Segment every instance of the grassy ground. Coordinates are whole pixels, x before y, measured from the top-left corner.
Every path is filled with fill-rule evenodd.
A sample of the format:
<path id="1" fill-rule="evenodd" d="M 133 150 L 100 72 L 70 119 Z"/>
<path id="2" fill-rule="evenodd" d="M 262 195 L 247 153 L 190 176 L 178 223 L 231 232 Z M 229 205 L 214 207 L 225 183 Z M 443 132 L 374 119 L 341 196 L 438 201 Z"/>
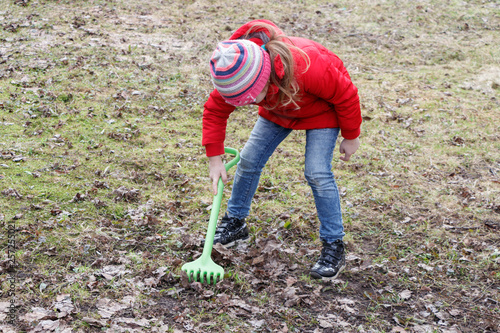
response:
<path id="1" fill-rule="evenodd" d="M 499 331 L 500 128 L 498 95 L 500 84 L 500 7 L 497 1 L 303 1 L 92 1 L 4 0 L 0 9 L 0 197 L 2 302 L 0 307 L 3 331 L 128 332 L 489 332 Z M 200 146 L 202 106 L 212 88 L 206 63 L 217 41 L 227 38 L 239 25 L 257 17 L 274 21 L 288 34 L 310 38 L 323 43 L 343 59 L 361 95 L 364 119 L 360 149 L 349 163 L 342 163 L 336 154 L 333 164 L 342 197 L 348 254 L 348 269 L 334 283 L 320 283 L 309 278 L 308 270 L 319 254 L 318 223 L 312 198 L 303 176 L 304 132 L 293 133 L 274 154 L 264 172 L 249 221 L 252 234 L 250 245 L 232 250 L 214 249 L 213 258 L 226 268 L 226 278 L 215 287 L 188 283 L 179 268 L 200 254 L 211 202 L 204 149 Z M 231 115 L 226 145 L 241 149 L 257 116 L 254 107 L 244 107 Z M 17 267 L 8 269 L 8 226 L 15 224 Z M 5 323 L 8 302 L 14 298 L 19 319 L 15 329 Z M 15 298 L 7 297 L 11 275 L 17 278 Z"/>

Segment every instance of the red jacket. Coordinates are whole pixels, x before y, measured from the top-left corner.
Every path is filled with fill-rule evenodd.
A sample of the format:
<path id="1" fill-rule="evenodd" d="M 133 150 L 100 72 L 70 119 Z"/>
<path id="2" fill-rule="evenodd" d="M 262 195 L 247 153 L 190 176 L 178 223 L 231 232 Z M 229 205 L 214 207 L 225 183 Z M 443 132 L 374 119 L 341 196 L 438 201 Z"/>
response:
<path id="1" fill-rule="evenodd" d="M 358 92 L 341 60 L 333 53 L 320 44 L 310 40 L 302 38 L 291 37 L 292 42 L 309 56 L 311 66 L 304 74 L 305 61 L 300 54 L 293 54 L 296 65 L 295 75 L 299 88 L 300 101 L 297 101 L 298 109 L 292 104 L 284 108 L 279 106 L 269 111 L 262 106 L 276 97 L 277 90 L 270 88 L 264 101 L 259 104 L 259 115 L 266 119 L 286 128 L 301 130 L 340 127 L 342 136 L 347 139 L 356 139 L 360 133 L 360 126 L 362 122 Z M 204 106 L 203 121 L 203 134 L 202 143 L 205 147 L 207 156 L 220 155 L 224 153 L 225 132 L 229 115 L 234 111 L 235 107 L 225 102 L 217 90 L 213 90 Z M 258 20 L 247 23 L 238 29 L 230 38 L 232 40 L 241 38 L 254 22 L 264 22 L 276 26 L 272 22 L 265 20 Z M 250 40 L 260 45 L 264 44 L 257 34 Z M 283 33 L 276 27 L 276 31 L 280 34 Z"/>

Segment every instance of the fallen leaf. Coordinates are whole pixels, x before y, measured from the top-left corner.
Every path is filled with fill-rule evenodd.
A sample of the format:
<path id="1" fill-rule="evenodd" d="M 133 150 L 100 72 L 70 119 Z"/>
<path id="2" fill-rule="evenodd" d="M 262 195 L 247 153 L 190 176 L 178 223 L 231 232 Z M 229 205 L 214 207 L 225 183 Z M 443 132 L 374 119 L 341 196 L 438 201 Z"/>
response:
<path id="1" fill-rule="evenodd" d="M 84 201 L 86 200 L 86 196 L 85 194 L 77 193 L 76 194 L 70 201 L 68 202 L 73 203 Z"/>
<path id="2" fill-rule="evenodd" d="M 46 320 L 52 320 L 57 319 L 57 317 L 54 311 L 47 310 L 43 308 L 39 307 L 33 307 L 31 312 L 26 313 L 25 315 L 20 317 L 20 319 L 29 323 L 31 323 L 35 321 Z"/>
<path id="3" fill-rule="evenodd" d="M 266 256 L 262 255 L 258 257 L 257 257 L 252 260 L 252 265 L 255 266 L 256 266 L 264 262 L 265 261 L 265 257 Z"/>
<path id="4" fill-rule="evenodd" d="M 438 319 L 443 320 L 443 321 L 448 319 L 449 318 L 449 314 L 443 311 L 438 311 L 440 312 L 435 313 L 435 315 Z"/>
<path id="5" fill-rule="evenodd" d="M 106 321 L 104 320 L 100 320 L 88 317 L 84 317 L 83 316 L 82 321 L 87 323 L 90 325 L 96 326 L 98 327 L 102 327 L 106 326 Z"/>
<path id="6" fill-rule="evenodd" d="M 159 280 L 153 277 L 149 278 L 148 278 L 144 280 L 144 284 L 147 286 L 151 287 L 155 287 L 157 284 L 158 286 Z"/>
<path id="7" fill-rule="evenodd" d="M 320 319 L 319 321 L 319 325 L 323 328 L 333 328 L 333 324 L 325 320 Z"/>
<path id="8" fill-rule="evenodd" d="M 51 320 L 43 320 L 38 323 L 38 325 L 30 332 L 49 332 L 57 330 L 59 331 L 61 327 L 60 326 L 60 321 L 58 320 L 53 321 Z"/>
<path id="9" fill-rule="evenodd" d="M 15 189 L 11 188 L 10 188 L 3 190 L 1 193 L 5 196 L 13 197 L 17 199 L 22 199 L 23 196 Z"/>
<path id="10" fill-rule="evenodd" d="M 204 291 L 206 289 L 204 289 L 202 284 L 200 283 L 202 282 L 192 282 L 190 285 L 191 288 L 196 291 L 200 293 Z"/>
<path id="11" fill-rule="evenodd" d="M 426 318 L 431 315 L 431 313 L 427 311 L 422 311 L 418 313 L 421 315 L 419 316 L 423 316 L 421 317 Z"/>
<path id="12" fill-rule="evenodd" d="M 290 287 L 291 286 L 297 282 L 297 279 L 296 279 L 292 277 L 288 277 L 287 279 L 286 277 L 286 281 L 287 287 Z"/>
<path id="13" fill-rule="evenodd" d="M 55 302 L 53 307 L 58 311 L 59 311 L 58 318 L 61 318 L 71 314 L 75 311 L 75 307 L 72 303 L 71 296 L 70 294 L 61 294 L 56 297 L 56 302 Z"/>
<path id="14" fill-rule="evenodd" d="M 286 300 L 284 305 L 287 307 L 290 307 L 298 304 L 301 298 L 301 296 L 296 295 L 296 292 L 298 289 L 294 287 L 288 287 L 283 291 L 283 295 L 285 299 Z"/>
<path id="15" fill-rule="evenodd" d="M 180 274 L 180 283 L 183 288 L 189 288 L 190 285 L 188 277 L 186 272 L 185 271 L 181 271 Z"/>
<path id="16" fill-rule="evenodd" d="M 222 305 L 224 306 L 228 306 L 229 304 L 230 297 L 226 294 L 222 293 L 220 294 L 218 294 L 217 297 Z"/>
<path id="17" fill-rule="evenodd" d="M 410 298 L 411 298 L 412 292 L 409 290 L 405 290 L 400 293 L 399 292 L 399 297 L 404 300 L 406 300 Z"/>
<path id="18" fill-rule="evenodd" d="M 353 305 L 357 302 L 354 300 L 346 298 L 341 298 L 343 299 L 339 299 L 338 301 L 340 304 L 349 305 Z"/>
<path id="19" fill-rule="evenodd" d="M 134 328 L 145 327 L 149 326 L 149 321 L 145 319 L 125 318 L 116 318 L 115 317 L 114 322 L 123 323 L 130 327 Z"/>
<path id="20" fill-rule="evenodd" d="M 118 303 L 106 298 L 100 298 L 97 303 L 96 306 L 98 310 L 98 314 L 103 318 L 111 318 L 115 313 L 130 307 L 126 304 L 121 303 L 123 304 Z"/>
<path id="21" fill-rule="evenodd" d="M 56 249 L 56 247 L 51 247 L 53 248 L 49 248 L 47 251 L 43 252 L 45 254 L 49 256 L 53 256 L 57 255 L 57 252 L 55 251 Z"/>
<path id="22" fill-rule="evenodd" d="M 211 290 L 205 290 L 202 295 L 204 297 L 202 298 L 208 299 L 214 296 L 214 292 Z"/>
<path id="23" fill-rule="evenodd" d="M 393 333 L 406 333 L 408 332 L 404 329 L 398 326 L 395 326 L 395 328 L 394 326 L 390 332 Z"/>
<path id="24" fill-rule="evenodd" d="M 123 275 L 130 271 L 125 271 L 125 265 L 108 265 L 103 267 L 100 274 L 108 280 L 112 280 L 114 277 L 118 277 Z"/>
<path id="25" fill-rule="evenodd" d="M 362 264 L 363 263 L 363 259 L 360 257 L 356 255 L 352 254 L 348 254 L 346 257 L 346 261 L 350 263 L 358 266 Z"/>
<path id="26" fill-rule="evenodd" d="M 343 304 L 340 308 L 346 312 L 351 314 L 355 314 L 358 312 L 353 308 L 352 308 L 347 305 Z"/>
<path id="27" fill-rule="evenodd" d="M 263 318 L 262 320 L 249 320 L 249 323 L 255 328 L 259 328 L 266 322 Z"/>
<path id="28" fill-rule="evenodd" d="M 424 269 L 424 270 L 429 271 L 429 272 L 434 270 L 434 267 L 421 263 L 420 262 L 417 266 Z"/>
<path id="29" fill-rule="evenodd" d="M 397 273 L 396 272 L 388 271 L 387 273 L 387 277 L 388 276 L 392 278 L 397 277 Z"/>
<path id="30" fill-rule="evenodd" d="M 135 303 L 136 299 L 134 296 L 125 296 L 120 302 L 130 307 L 131 305 L 132 307 Z"/>
<path id="31" fill-rule="evenodd" d="M 122 200 L 126 202 L 135 202 L 139 200 L 140 195 L 140 191 L 137 189 L 131 188 L 133 189 L 128 189 L 124 186 L 121 186 L 121 187 L 113 191 L 113 194 L 115 194 L 115 201 L 119 201 Z"/>

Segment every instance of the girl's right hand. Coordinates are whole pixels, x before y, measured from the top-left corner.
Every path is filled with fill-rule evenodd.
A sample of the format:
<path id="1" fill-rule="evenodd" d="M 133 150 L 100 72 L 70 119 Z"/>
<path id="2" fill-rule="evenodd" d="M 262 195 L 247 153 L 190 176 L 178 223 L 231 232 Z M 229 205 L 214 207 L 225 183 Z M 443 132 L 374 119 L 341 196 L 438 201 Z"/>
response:
<path id="1" fill-rule="evenodd" d="M 222 159 L 220 155 L 216 155 L 218 156 L 213 156 L 209 157 L 209 174 L 210 178 L 212 181 L 212 188 L 214 195 L 217 195 L 218 186 L 218 182 L 219 178 L 222 178 L 223 183 L 226 184 L 227 182 L 227 175 L 225 167 L 222 161 Z"/>

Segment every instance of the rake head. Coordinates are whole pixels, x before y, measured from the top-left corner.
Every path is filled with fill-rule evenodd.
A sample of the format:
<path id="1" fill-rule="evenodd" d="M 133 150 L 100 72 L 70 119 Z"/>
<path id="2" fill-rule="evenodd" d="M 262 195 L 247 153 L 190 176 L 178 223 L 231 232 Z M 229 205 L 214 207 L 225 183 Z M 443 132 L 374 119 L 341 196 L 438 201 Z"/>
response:
<path id="1" fill-rule="evenodd" d="M 193 282 L 193 281 L 210 284 L 211 283 L 215 284 L 223 279 L 224 275 L 224 269 L 219 265 L 212 261 L 211 257 L 207 258 L 200 257 L 200 258 L 192 262 L 187 263 L 183 265 L 181 269 L 186 272 L 189 282 Z"/>

